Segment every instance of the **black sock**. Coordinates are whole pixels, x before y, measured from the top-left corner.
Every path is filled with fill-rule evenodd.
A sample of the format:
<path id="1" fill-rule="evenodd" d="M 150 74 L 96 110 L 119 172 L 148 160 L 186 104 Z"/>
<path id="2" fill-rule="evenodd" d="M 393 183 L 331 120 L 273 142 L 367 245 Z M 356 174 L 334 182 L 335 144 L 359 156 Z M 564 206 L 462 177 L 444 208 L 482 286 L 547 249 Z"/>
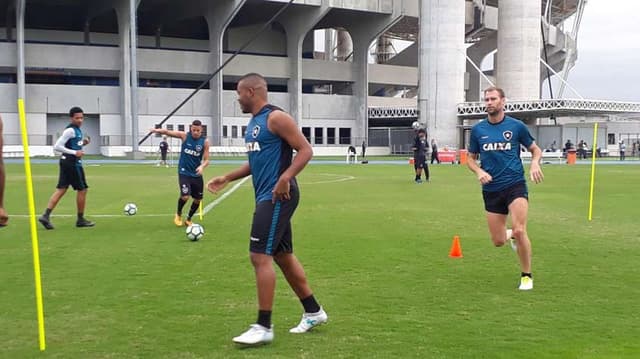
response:
<path id="1" fill-rule="evenodd" d="M 271 317 L 272 311 L 267 311 L 259 310 L 258 315 L 257 324 L 270 329 L 271 327 Z"/>
<path id="2" fill-rule="evenodd" d="M 182 210 L 185 205 L 187 201 L 182 200 L 182 198 L 179 198 L 178 203 L 177 209 L 177 213 L 178 215 L 182 215 Z"/>
<path id="3" fill-rule="evenodd" d="M 532 278 L 532 273 L 529 273 L 521 272 L 521 276 L 523 277 L 527 276 L 526 277 Z"/>
<path id="4" fill-rule="evenodd" d="M 83 214 L 85 213 L 81 212 L 78 212 L 77 216 L 78 220 L 82 219 L 84 218 Z"/>
<path id="5" fill-rule="evenodd" d="M 311 295 L 307 297 L 300 300 L 303 306 L 306 313 L 315 313 L 319 312 L 321 308 L 316 300 L 313 295 Z"/>
<path id="6" fill-rule="evenodd" d="M 45 212 L 44 213 L 44 217 L 48 218 L 50 215 L 52 211 L 52 209 L 46 208 Z"/>
<path id="7" fill-rule="evenodd" d="M 188 219 L 190 220 L 198 209 L 199 207 L 199 202 L 195 203 L 197 202 L 193 201 L 190 208 L 188 215 Z"/>

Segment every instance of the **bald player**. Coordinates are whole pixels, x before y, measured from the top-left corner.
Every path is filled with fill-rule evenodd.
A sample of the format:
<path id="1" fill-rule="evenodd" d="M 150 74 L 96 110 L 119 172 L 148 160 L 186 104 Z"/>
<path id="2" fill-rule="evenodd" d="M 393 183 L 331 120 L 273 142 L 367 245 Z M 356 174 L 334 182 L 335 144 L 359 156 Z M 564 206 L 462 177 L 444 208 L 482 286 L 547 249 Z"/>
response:
<path id="1" fill-rule="evenodd" d="M 243 112 L 253 115 L 248 125 L 245 140 L 249 161 L 231 173 L 211 179 L 207 185 L 209 191 L 217 193 L 230 182 L 251 175 L 255 194 L 255 207 L 249 245 L 251 262 L 255 271 L 258 295 L 258 315 L 257 322 L 241 335 L 233 338 L 234 342 L 247 345 L 264 344 L 273 341 L 274 336 L 271 323 L 271 318 L 276 278 L 273 261 L 279 266 L 289 284 L 301 302 L 304 309 L 301 321 L 297 326 L 290 329 L 290 333 L 304 333 L 321 324 L 327 322 L 328 316 L 316 300 L 308 283 L 303 267 L 293 253 L 291 220 L 299 201 L 299 188 L 295 177 L 299 174 L 312 157 L 312 148 L 299 129 L 293 118 L 282 110 L 268 103 L 267 84 L 264 78 L 259 74 L 251 73 L 242 77 L 237 84 L 238 101 Z M 298 153 L 293 159 L 293 149 Z"/>

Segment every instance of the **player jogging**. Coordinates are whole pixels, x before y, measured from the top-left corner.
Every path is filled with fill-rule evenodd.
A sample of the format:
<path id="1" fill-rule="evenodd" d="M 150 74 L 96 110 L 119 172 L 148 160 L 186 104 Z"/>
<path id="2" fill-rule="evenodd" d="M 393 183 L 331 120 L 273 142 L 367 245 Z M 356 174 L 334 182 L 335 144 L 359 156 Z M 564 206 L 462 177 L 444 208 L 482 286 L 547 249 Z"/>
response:
<path id="1" fill-rule="evenodd" d="M 509 240 L 519 257 L 522 271 L 519 290 L 530 290 L 534 287 L 531 271 L 531 245 L 526 229 L 528 210 L 528 193 L 523 164 L 520 158 L 520 145 L 525 147 L 533 154 L 530 169 L 530 179 L 535 183 L 540 183 L 544 177 L 540 167 L 541 151 L 534 141 L 527 127 L 520 121 L 504 114 L 505 96 L 503 89 L 491 87 L 484 91 L 486 110 L 489 117 L 474 125 L 471 131 L 469 147 L 470 160 L 468 164 L 469 169 L 475 173 L 482 186 L 487 221 L 493 244 L 499 248 Z M 511 229 L 507 229 L 506 223 L 508 214 L 511 214 Z M 475 161 L 481 159 L 481 167 Z"/>
<path id="2" fill-rule="evenodd" d="M 150 132 L 157 133 L 180 139 L 182 140 L 181 150 L 178 165 L 180 196 L 178 200 L 177 209 L 174 220 L 175 226 L 183 226 L 182 211 L 190 196 L 193 200 L 188 215 L 183 225 L 188 226 L 192 224 L 192 218 L 199 206 L 203 196 L 203 182 L 202 173 L 209 163 L 209 141 L 202 134 L 203 129 L 201 121 L 195 119 L 190 126 L 189 132 L 176 131 L 164 129 L 151 129 Z"/>
<path id="3" fill-rule="evenodd" d="M 207 185 L 211 192 L 216 193 L 232 181 L 251 175 L 255 193 L 255 209 L 250 237 L 250 258 L 255 271 L 258 295 L 259 308 L 257 322 L 241 335 L 233 338 L 234 342 L 247 345 L 269 343 L 274 337 L 271 320 L 276 278 L 273 266 L 273 260 L 279 266 L 292 289 L 300 300 L 304 309 L 301 321 L 296 327 L 290 329 L 290 333 L 304 333 L 316 326 L 325 323 L 328 317 L 314 297 L 301 264 L 293 253 L 291 220 L 299 200 L 299 190 L 295 176 L 300 173 L 313 155 L 311 147 L 291 116 L 274 106 L 268 104 L 267 83 L 261 75 L 253 74 L 244 75 L 239 81 L 237 87 L 238 101 L 243 112 L 252 114 L 245 137 L 249 161 L 239 168 L 223 176 L 213 178 Z M 293 159 L 294 148 L 298 152 Z"/>

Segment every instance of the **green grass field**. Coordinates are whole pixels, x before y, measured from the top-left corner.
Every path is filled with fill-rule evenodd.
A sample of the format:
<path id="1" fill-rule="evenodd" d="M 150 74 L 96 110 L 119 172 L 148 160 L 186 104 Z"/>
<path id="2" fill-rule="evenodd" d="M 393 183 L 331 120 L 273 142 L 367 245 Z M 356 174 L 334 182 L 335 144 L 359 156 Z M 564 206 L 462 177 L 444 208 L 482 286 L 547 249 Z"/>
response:
<path id="1" fill-rule="evenodd" d="M 32 261 L 27 216 L 23 165 L 10 164 L 5 203 L 11 216 L 10 226 L 0 230 L 0 358 L 233 358 L 237 357 L 322 358 L 548 358 L 640 358 L 640 185 L 640 166 L 604 165 L 598 168 L 593 222 L 587 222 L 589 166 L 545 166 L 545 183 L 530 186 L 530 214 L 529 233 L 533 243 L 535 290 L 518 292 L 519 268 L 515 254 L 508 247 L 494 248 L 488 238 L 480 190 L 473 175 L 461 166 L 432 166 L 433 182 L 414 185 L 409 165 L 310 165 L 300 177 L 302 201 L 294 219 L 294 247 L 305 268 L 314 292 L 330 316 L 330 323 L 306 335 L 292 336 L 287 330 L 298 322 L 302 310 L 299 303 L 279 274 L 274 312 L 275 343 L 260 348 L 239 349 L 230 341 L 255 321 L 256 305 L 253 271 L 248 260 L 248 235 L 253 206 L 250 181 L 206 215 L 202 222 L 208 234 L 199 242 L 192 243 L 171 222 L 177 196 L 177 171 L 145 165 L 106 165 L 85 167 L 90 186 L 87 216 L 98 224 L 92 229 L 75 229 L 73 216 L 76 196 L 70 192 L 53 214 L 54 231 L 39 230 L 48 350 L 43 355 L 38 352 Z M 41 213 L 57 181 L 57 165 L 34 165 L 37 212 Z M 450 259 L 448 255 L 453 235 L 460 235 L 464 259 Z M 138 216 L 125 217 L 121 209 L 129 200 L 139 206 Z M 209 166 L 206 178 L 233 168 L 226 164 Z M 215 197 L 206 195 L 206 204 Z"/>

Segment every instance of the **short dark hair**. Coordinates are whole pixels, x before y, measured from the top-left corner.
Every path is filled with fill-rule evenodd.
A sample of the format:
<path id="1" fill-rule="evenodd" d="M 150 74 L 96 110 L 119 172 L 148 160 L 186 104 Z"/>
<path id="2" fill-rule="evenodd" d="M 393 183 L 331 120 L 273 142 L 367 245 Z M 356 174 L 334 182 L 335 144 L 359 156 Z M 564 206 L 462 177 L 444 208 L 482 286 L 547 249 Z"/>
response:
<path id="1" fill-rule="evenodd" d="M 202 126 L 202 122 L 199 120 L 194 120 L 191 125 L 196 126 Z"/>
<path id="2" fill-rule="evenodd" d="M 252 72 L 253 73 L 248 73 L 242 76 L 238 81 L 238 82 L 251 78 L 255 78 L 263 81 L 266 82 L 266 79 L 262 75 L 258 73 Z"/>
<path id="3" fill-rule="evenodd" d="M 495 86 L 490 86 L 492 87 L 489 87 L 484 90 L 484 92 L 485 96 L 487 92 L 491 92 L 494 91 L 498 92 L 501 98 L 505 98 L 505 93 L 503 89 Z"/>
<path id="4" fill-rule="evenodd" d="M 74 115 L 78 113 L 82 113 L 83 115 L 84 111 L 79 107 L 75 106 L 76 107 L 72 107 L 69 111 L 69 115 L 70 117 L 74 117 Z"/>
<path id="5" fill-rule="evenodd" d="M 418 131 L 418 134 L 422 133 L 426 134 L 426 130 L 424 128 L 420 128 Z"/>

